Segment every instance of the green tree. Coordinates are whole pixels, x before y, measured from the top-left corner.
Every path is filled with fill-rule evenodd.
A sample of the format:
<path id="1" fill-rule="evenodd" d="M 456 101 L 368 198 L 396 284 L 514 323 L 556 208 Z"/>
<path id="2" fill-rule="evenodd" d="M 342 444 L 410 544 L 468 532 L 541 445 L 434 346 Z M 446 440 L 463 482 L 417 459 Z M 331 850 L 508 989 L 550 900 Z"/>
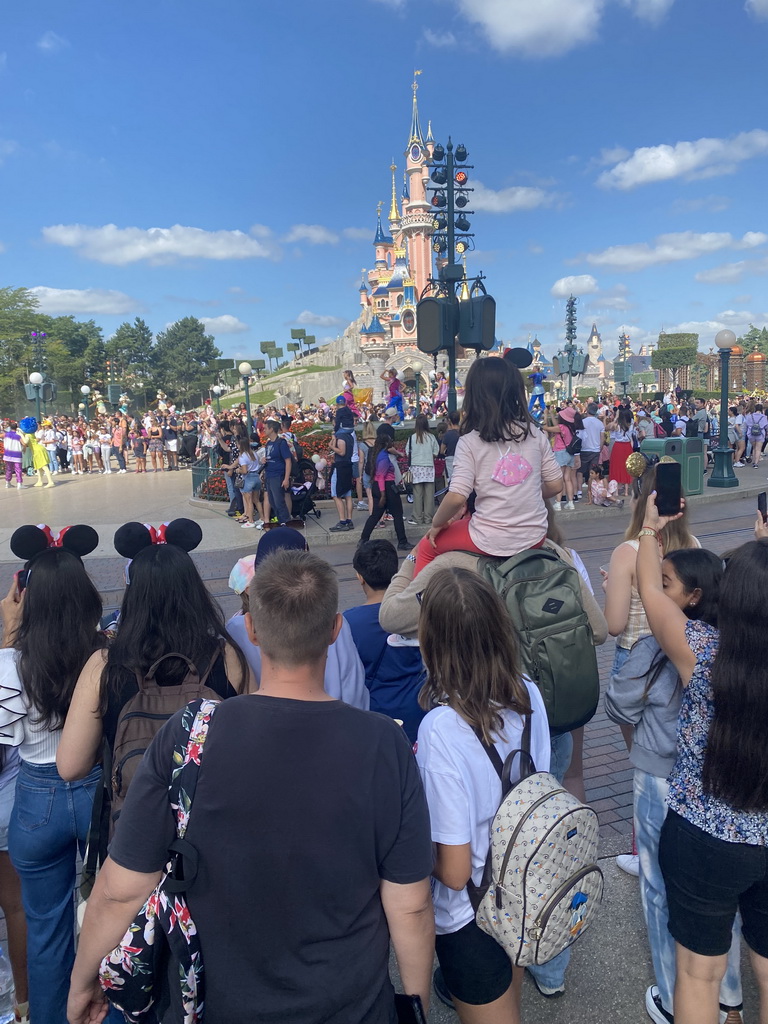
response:
<path id="1" fill-rule="evenodd" d="M 23 385 L 30 369 L 31 347 L 31 331 L 46 329 L 40 326 L 41 317 L 36 312 L 38 300 L 27 288 L 0 288 L 0 407 L 4 410 L 12 409 L 21 412 L 24 400 Z"/>
<path id="2" fill-rule="evenodd" d="M 153 383 L 153 335 L 151 330 L 142 318 L 136 317 L 133 323 L 125 322 L 119 325 L 115 333 L 106 344 L 106 356 L 112 363 L 116 378 L 121 385 L 131 392 L 139 393 Z"/>
<path id="3" fill-rule="evenodd" d="M 222 355 L 216 346 L 213 336 L 205 333 L 205 327 L 197 318 L 189 316 L 178 320 L 156 336 L 152 362 L 154 367 L 156 383 L 172 398 L 186 399 L 209 388 L 211 374 L 211 364 Z"/>
<path id="4" fill-rule="evenodd" d="M 651 362 L 654 369 L 661 370 L 670 370 L 672 378 L 672 386 L 677 386 L 677 371 L 682 367 L 696 364 L 698 341 L 698 334 L 690 333 L 667 334 L 662 332 L 659 336 L 657 349 L 652 353 Z"/>

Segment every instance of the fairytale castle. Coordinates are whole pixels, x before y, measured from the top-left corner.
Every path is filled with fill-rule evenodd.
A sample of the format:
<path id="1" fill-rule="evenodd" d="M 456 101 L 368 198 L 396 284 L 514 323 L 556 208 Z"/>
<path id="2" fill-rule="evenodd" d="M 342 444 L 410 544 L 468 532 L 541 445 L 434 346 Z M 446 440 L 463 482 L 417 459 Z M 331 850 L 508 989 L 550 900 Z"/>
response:
<path id="1" fill-rule="evenodd" d="M 328 349 L 348 368 L 352 368 L 359 387 L 373 387 L 374 400 L 383 399 L 386 385 L 379 379 L 385 368 L 395 366 L 402 380 L 413 381 L 416 377 L 415 364 L 423 367 L 419 372 L 423 394 L 429 389 L 429 371 L 433 369 L 431 357 L 419 351 L 416 345 L 417 307 L 433 271 L 432 237 L 434 216 L 427 186 L 430 179 L 429 163 L 435 145 L 430 122 L 425 136 L 421 127 L 417 99 L 418 83 L 415 76 L 412 88 L 413 93 L 411 122 L 406 149 L 402 191 L 398 194 L 395 163 L 391 165 L 391 196 L 386 226 L 382 218 L 383 203 L 378 203 L 372 268 L 364 271 L 359 291 L 360 315 Z M 459 357 L 457 365 L 459 379 L 463 379 L 469 365 L 469 359 Z M 445 353 L 438 353 L 436 368 L 443 369 L 446 362 Z"/>

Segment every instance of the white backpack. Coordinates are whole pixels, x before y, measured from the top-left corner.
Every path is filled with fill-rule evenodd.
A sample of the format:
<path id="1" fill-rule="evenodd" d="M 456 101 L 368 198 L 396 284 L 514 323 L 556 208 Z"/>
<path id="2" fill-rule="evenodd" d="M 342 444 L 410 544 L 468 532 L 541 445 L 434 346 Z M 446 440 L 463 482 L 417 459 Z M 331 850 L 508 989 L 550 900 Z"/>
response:
<path id="1" fill-rule="evenodd" d="M 492 822 L 489 852 L 480 886 L 467 885 L 478 926 L 504 948 L 515 966 L 545 964 L 574 942 L 592 922 L 602 899 L 603 875 L 596 863 L 599 829 L 596 812 L 566 791 L 549 772 L 537 772 L 530 754 L 530 715 L 525 720 L 521 750 L 512 751 L 503 763 L 495 747 L 482 744 L 502 781 L 502 801 Z M 519 783 L 511 784 L 511 768 L 517 756 L 523 767 Z"/>

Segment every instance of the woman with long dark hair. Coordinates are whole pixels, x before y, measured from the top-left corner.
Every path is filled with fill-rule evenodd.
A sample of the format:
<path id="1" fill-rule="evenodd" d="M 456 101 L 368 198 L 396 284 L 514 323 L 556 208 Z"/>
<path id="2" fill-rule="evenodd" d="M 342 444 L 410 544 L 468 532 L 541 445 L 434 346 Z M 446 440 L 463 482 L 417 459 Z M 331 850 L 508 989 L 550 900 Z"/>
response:
<path id="1" fill-rule="evenodd" d="M 683 690 L 677 733 L 677 757 L 669 778 L 668 811 L 660 836 L 659 861 L 667 892 L 670 932 L 675 940 L 677 969 L 674 993 L 675 1024 L 717 1024 L 720 1015 L 719 991 L 726 969 L 735 914 L 741 911 L 743 931 L 760 991 L 761 1021 L 768 1020 L 768 749 L 764 728 L 768 717 L 768 618 L 764 598 L 768 577 L 768 532 L 759 514 L 755 529 L 757 540 L 742 546 L 728 559 L 720 590 L 717 628 L 705 622 L 691 621 L 665 591 L 657 552 L 658 534 L 671 520 L 658 514 L 654 494 L 647 504 L 637 563 L 639 590 L 652 632 L 679 674 Z"/>
<path id="2" fill-rule="evenodd" d="M 419 644 L 428 676 L 418 700 L 427 713 L 418 730 L 417 758 L 429 807 L 435 854 L 433 898 L 435 910 L 436 950 L 441 972 L 435 976 L 435 989 L 444 1000 L 451 998 L 462 1024 L 518 1024 L 523 968 L 514 968 L 504 948 L 478 927 L 467 890 L 468 883 L 480 884 L 488 852 L 489 829 L 501 801 L 501 782 L 482 743 L 494 746 L 502 760 L 521 745 L 524 716 L 531 715 L 531 754 L 538 770 L 549 771 L 550 741 L 546 710 L 537 687 L 522 675 L 517 637 L 500 596 L 474 571 L 454 567 L 436 572 L 424 591 L 419 622 Z"/>
<path id="3" fill-rule="evenodd" d="M 373 446 L 369 452 L 367 471 L 371 480 L 373 510 L 366 521 L 360 539 L 360 544 L 369 541 L 372 532 L 386 511 L 392 514 L 399 550 L 409 551 L 413 546 L 408 542 L 404 526 L 401 500 L 395 484 L 395 472 L 389 453 L 394 441 L 394 431 L 388 424 L 381 424 L 378 428 Z"/>
<path id="4" fill-rule="evenodd" d="M 628 489 L 633 480 L 626 468 L 626 460 L 632 454 L 637 440 L 637 436 L 631 411 L 623 407 L 619 409 L 617 418 L 610 431 L 611 447 L 609 466 L 609 480 L 616 481 L 619 486 L 619 493 L 623 487 L 624 496 L 628 496 Z"/>
<path id="5" fill-rule="evenodd" d="M 63 778 L 74 779 L 81 777 L 96 759 L 103 736 L 113 747 L 119 716 L 124 705 L 138 693 L 137 677 L 144 678 L 152 665 L 166 654 L 184 654 L 202 673 L 210 671 L 206 682 L 222 699 L 250 691 L 252 679 L 241 649 L 227 634 L 224 617 L 201 578 L 189 554 L 173 543 L 152 544 L 139 551 L 128 566 L 127 582 L 116 634 L 108 650 L 97 651 L 87 662 L 78 681 L 56 760 Z M 160 686 L 180 686 L 188 670 L 187 662 L 168 658 L 160 666 L 155 679 Z"/>
<path id="6" fill-rule="evenodd" d="M 612 677 L 605 699 L 607 713 L 614 721 L 633 730 L 629 756 L 634 768 L 634 816 L 640 875 L 640 892 L 656 982 L 646 993 L 646 1008 L 652 1020 L 667 1021 L 674 1016 L 675 952 L 674 941 L 668 930 L 669 918 L 665 886 L 659 865 L 659 837 L 667 812 L 668 782 L 677 754 L 676 728 L 684 690 L 676 668 L 651 634 L 636 642 L 621 670 Z M 717 627 L 719 596 L 723 573 L 723 559 L 709 551 L 697 548 L 669 551 L 661 565 L 663 591 L 689 619 Z M 737 1009 L 742 1001 L 740 965 L 740 928 L 735 926 L 726 972 L 718 997 L 728 1024 L 742 1021 Z"/>
<path id="7" fill-rule="evenodd" d="M 432 521 L 434 510 L 435 478 L 435 467 L 434 462 L 439 450 L 438 441 L 429 429 L 429 421 L 426 415 L 418 414 L 415 420 L 415 431 L 408 439 L 406 449 L 412 474 L 413 496 L 413 509 L 409 524 L 414 525 L 429 525 Z"/>
<path id="8" fill-rule="evenodd" d="M 449 489 L 433 518 L 431 529 L 417 548 L 416 574 L 440 553 L 456 550 L 499 556 L 509 556 L 543 543 L 547 528 L 546 499 L 560 494 L 563 478 L 546 437 L 529 413 L 522 374 L 509 360 L 489 356 L 473 362 L 467 375 L 462 418 Z M 475 492 L 475 510 L 471 518 L 458 519 L 471 493 Z"/>
<path id="9" fill-rule="evenodd" d="M 78 852 L 82 855 L 90 823 L 93 800 L 101 774 L 93 754 L 77 782 L 65 781 L 57 772 L 56 757 L 64 723 L 81 669 L 91 656 L 102 649 L 106 639 L 97 630 L 102 611 L 102 601 L 78 556 L 61 547 L 42 550 L 29 561 L 26 587 L 20 594 L 15 583 L 2 603 L 3 639 L 2 663 L 5 680 L 16 675 L 26 711 L 19 750 L 21 761 L 8 839 L 10 858 L 21 879 L 23 903 L 28 923 L 28 970 L 31 1019 L 48 1024 L 66 1024 L 66 1006 L 69 978 L 75 957 L 73 891 L 75 886 Z"/>

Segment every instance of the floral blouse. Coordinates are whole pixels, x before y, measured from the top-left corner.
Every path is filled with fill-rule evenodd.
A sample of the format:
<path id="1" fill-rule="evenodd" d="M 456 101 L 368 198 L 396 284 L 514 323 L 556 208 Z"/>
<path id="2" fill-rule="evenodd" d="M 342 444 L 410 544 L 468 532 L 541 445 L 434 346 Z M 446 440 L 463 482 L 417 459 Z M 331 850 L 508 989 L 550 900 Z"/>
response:
<path id="1" fill-rule="evenodd" d="M 707 739 L 714 716 L 714 697 L 710 682 L 711 669 L 718 647 L 718 630 L 704 622 L 691 621 L 686 624 L 686 638 L 697 660 L 690 683 L 684 691 L 677 729 L 677 758 L 669 780 L 670 785 L 668 801 L 670 809 L 708 834 L 725 841 L 768 847 L 768 812 L 751 812 L 735 810 L 726 803 L 703 791 L 702 776 Z"/>

